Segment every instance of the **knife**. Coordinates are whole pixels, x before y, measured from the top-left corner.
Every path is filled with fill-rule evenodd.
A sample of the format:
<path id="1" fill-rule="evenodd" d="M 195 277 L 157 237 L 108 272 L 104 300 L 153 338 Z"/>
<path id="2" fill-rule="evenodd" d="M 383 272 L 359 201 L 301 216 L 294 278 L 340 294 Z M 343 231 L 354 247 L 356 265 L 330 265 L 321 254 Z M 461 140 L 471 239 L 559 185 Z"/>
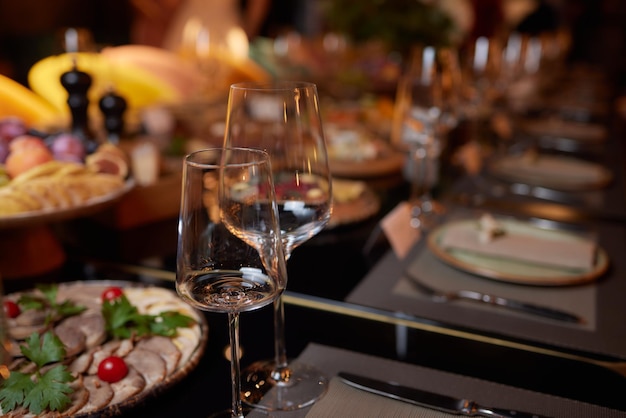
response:
<path id="1" fill-rule="evenodd" d="M 382 396 L 420 406 L 456 415 L 473 416 L 479 416 L 495 418 L 548 418 L 547 416 L 514 410 L 490 407 L 479 405 L 474 401 L 467 399 L 460 399 L 449 396 L 404 386 L 394 383 L 379 380 L 346 372 L 339 372 L 338 376 L 344 382 L 352 387 Z"/>

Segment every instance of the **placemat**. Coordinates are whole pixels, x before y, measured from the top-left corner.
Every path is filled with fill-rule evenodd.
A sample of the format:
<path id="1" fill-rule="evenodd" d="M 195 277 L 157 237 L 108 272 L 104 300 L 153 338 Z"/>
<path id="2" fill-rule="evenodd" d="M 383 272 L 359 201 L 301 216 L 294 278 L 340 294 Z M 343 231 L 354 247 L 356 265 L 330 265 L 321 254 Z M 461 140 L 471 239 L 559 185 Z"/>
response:
<path id="1" fill-rule="evenodd" d="M 367 418 L 371 417 L 386 418 L 440 418 L 456 416 L 445 413 L 388 399 L 354 389 L 341 382 L 336 376 L 340 370 L 384 380 L 394 381 L 400 384 L 451 396 L 468 398 L 485 405 L 503 407 L 555 417 L 579 418 L 603 418 L 624 417 L 624 412 L 563 398 L 478 379 L 337 348 L 312 343 L 299 355 L 299 360 L 316 366 L 329 375 L 330 382 L 329 389 L 325 396 L 310 407 L 301 410 L 281 413 L 271 413 L 275 417 L 310 418 L 327 418 L 331 417 L 352 418 Z"/>
<path id="2" fill-rule="evenodd" d="M 622 223 L 597 223 L 592 225 L 597 235 L 597 242 L 609 255 L 610 265 L 607 273 L 595 281 L 587 284 L 567 287 L 537 289 L 531 286 L 506 283 L 493 283 L 488 279 L 451 268 L 427 252 L 425 239 L 420 240 L 403 260 L 390 251 L 381 259 L 346 298 L 348 302 L 437 321 L 454 326 L 537 342 L 563 348 L 626 359 L 626 329 L 623 325 L 623 320 L 626 316 L 626 305 L 623 300 L 626 293 L 626 228 Z M 436 280 L 439 286 L 450 286 L 459 282 L 472 287 L 468 290 L 487 290 L 534 303 L 551 303 L 555 306 L 578 313 L 588 321 L 584 324 L 567 323 L 509 311 L 501 308 L 473 302 L 457 301 L 442 303 L 432 301 L 409 288 L 403 277 L 407 268 L 415 269 L 434 285 Z M 455 212 L 454 217 L 461 216 Z"/>

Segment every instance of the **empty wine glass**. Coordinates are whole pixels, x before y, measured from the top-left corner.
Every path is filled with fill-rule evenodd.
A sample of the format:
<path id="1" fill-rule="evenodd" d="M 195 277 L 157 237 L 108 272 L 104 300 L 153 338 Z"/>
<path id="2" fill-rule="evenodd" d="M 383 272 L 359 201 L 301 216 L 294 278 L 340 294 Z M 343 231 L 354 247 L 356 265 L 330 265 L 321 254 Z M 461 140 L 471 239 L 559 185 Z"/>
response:
<path id="1" fill-rule="evenodd" d="M 438 216 L 444 209 L 442 204 L 433 199 L 431 192 L 438 180 L 439 158 L 446 141 L 446 135 L 457 123 L 459 116 L 458 111 L 459 107 L 458 92 L 461 75 L 456 50 L 451 48 L 428 46 L 418 46 L 412 51 L 408 65 L 398 84 L 392 127 L 392 142 L 398 147 L 406 151 L 409 155 L 407 176 L 411 182 L 409 202 L 412 206 L 411 225 L 416 228 L 427 229 L 435 223 Z"/>
<path id="2" fill-rule="evenodd" d="M 311 83 L 286 81 L 265 83 L 241 83 L 232 85 L 230 89 L 226 125 L 225 146 L 243 146 L 263 149 L 270 155 L 279 210 L 279 220 L 286 260 L 294 249 L 321 231 L 329 221 L 332 207 L 331 180 L 320 114 L 317 86 Z M 266 410 L 292 410 L 310 405 L 327 391 L 328 378 L 315 367 L 296 360 L 288 361 L 285 348 L 284 311 L 281 297 L 274 302 L 275 356 L 273 360 L 254 363 L 243 371 L 244 402 Z"/>
<path id="3" fill-rule="evenodd" d="M 227 416 L 244 417 L 241 399 L 241 381 L 239 363 L 239 312 L 253 310 L 272 303 L 285 288 L 287 277 L 285 262 L 278 222 L 278 212 L 275 197 L 269 157 L 263 151 L 237 148 L 227 149 L 216 148 L 198 151 L 187 156 L 184 161 L 181 204 L 178 231 L 177 266 L 176 289 L 181 298 L 195 308 L 207 311 L 227 313 L 229 323 L 232 394 L 232 406 Z"/>

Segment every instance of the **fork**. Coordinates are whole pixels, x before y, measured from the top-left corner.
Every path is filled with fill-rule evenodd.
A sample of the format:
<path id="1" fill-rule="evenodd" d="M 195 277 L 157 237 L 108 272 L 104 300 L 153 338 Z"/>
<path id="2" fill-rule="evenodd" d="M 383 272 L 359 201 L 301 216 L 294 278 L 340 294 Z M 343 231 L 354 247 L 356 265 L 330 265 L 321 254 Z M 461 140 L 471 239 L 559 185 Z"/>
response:
<path id="1" fill-rule="evenodd" d="M 406 270 L 405 275 L 411 285 L 418 290 L 427 295 L 435 302 L 439 303 L 457 300 L 468 300 L 481 303 L 484 303 L 525 313 L 561 321 L 581 324 L 585 321 L 580 317 L 574 314 L 560 310 L 503 297 L 471 290 L 467 290 L 445 291 L 436 289 L 425 283 L 408 270 Z"/>

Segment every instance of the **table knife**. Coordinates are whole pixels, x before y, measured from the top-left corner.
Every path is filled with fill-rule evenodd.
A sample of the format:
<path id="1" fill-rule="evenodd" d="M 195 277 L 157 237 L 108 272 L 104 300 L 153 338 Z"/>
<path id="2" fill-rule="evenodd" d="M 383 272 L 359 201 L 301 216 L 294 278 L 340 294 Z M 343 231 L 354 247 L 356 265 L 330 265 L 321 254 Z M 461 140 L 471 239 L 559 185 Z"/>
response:
<path id="1" fill-rule="evenodd" d="M 493 418 L 548 418 L 547 416 L 514 410 L 484 406 L 478 404 L 474 401 L 467 399 L 462 399 L 409 387 L 404 386 L 393 383 L 345 372 L 339 372 L 338 377 L 345 383 L 355 388 L 375 394 L 415 405 L 448 413 L 457 415 L 490 417 Z"/>

